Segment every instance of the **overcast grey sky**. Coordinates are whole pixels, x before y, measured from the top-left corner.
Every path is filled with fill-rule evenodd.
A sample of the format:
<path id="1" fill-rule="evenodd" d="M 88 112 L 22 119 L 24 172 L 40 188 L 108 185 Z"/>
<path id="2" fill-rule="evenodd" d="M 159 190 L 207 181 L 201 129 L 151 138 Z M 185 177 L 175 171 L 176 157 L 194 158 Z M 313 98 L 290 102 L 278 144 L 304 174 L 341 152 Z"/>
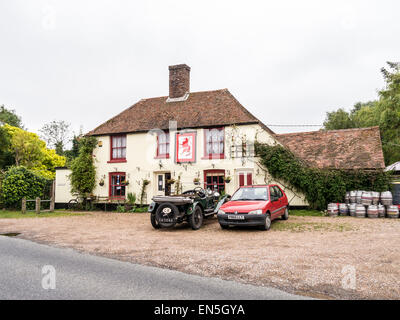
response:
<path id="1" fill-rule="evenodd" d="M 185 63 L 191 66 L 191 92 L 228 88 L 244 106 L 266 124 L 322 124 L 326 112 L 341 107 L 350 108 L 355 102 L 375 99 L 383 81 L 379 70 L 387 61 L 399 61 L 400 41 L 399 1 L 216 1 L 113 1 L 0 0 L 0 71 L 0 103 L 16 110 L 29 130 L 36 131 L 45 123 L 55 119 L 68 121 L 77 132 L 81 124 L 86 132 L 143 98 L 168 95 L 168 65 Z M 270 128 L 277 132 L 306 131 L 319 128 Z"/>

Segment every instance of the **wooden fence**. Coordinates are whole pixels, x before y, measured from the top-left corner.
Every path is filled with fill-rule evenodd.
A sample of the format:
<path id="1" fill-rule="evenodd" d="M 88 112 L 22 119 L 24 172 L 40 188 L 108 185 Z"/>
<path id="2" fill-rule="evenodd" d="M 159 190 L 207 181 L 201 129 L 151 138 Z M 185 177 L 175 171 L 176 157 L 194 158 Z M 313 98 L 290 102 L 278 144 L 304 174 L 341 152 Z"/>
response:
<path id="1" fill-rule="evenodd" d="M 55 200 L 54 196 L 49 199 L 51 200 L 42 200 L 38 197 L 35 199 L 26 199 L 25 196 L 22 200 L 21 210 L 22 214 L 25 214 L 27 211 L 26 205 L 28 201 L 29 202 L 35 202 L 35 210 L 28 210 L 29 211 L 34 211 L 38 214 L 40 214 L 40 212 L 53 212 L 55 207 Z M 49 209 L 45 210 L 41 210 L 41 203 L 45 203 L 46 202 L 50 202 Z"/>

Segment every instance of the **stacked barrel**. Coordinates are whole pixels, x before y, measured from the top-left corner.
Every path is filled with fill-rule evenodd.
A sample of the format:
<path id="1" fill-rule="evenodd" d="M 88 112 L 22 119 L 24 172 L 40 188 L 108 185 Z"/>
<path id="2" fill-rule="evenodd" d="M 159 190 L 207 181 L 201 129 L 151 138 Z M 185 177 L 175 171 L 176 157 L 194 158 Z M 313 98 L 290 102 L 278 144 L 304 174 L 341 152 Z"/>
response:
<path id="1" fill-rule="evenodd" d="M 331 216 L 335 216 L 339 215 L 344 216 L 350 215 L 350 216 L 362 218 L 366 217 L 371 218 L 382 218 L 386 217 L 391 218 L 399 218 L 399 206 L 393 204 L 393 197 L 390 191 L 381 192 L 357 190 L 358 191 L 352 191 L 346 192 L 344 203 L 332 203 L 328 204 L 328 214 Z"/>

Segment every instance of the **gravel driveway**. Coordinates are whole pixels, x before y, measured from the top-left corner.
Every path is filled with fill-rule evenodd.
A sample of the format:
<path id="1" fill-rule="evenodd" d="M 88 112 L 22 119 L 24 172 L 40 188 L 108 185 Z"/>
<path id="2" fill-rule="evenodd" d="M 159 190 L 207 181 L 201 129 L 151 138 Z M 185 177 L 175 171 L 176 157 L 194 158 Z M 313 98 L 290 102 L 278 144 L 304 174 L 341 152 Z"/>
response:
<path id="1" fill-rule="evenodd" d="M 188 273 L 275 287 L 289 292 L 321 298 L 400 299 L 400 219 L 360 219 L 349 217 L 301 217 L 291 216 L 288 221 L 274 221 L 270 231 L 265 232 L 254 229 L 237 229 L 221 230 L 216 218 L 207 219 L 204 226 L 198 231 L 192 231 L 186 223 L 171 229 L 153 230 L 147 213 L 95 213 L 80 216 L 48 218 L 0 219 L 0 233 L 9 232 L 20 232 L 19 237 L 62 247 L 70 247 L 79 250 L 132 262 L 182 271 Z"/>

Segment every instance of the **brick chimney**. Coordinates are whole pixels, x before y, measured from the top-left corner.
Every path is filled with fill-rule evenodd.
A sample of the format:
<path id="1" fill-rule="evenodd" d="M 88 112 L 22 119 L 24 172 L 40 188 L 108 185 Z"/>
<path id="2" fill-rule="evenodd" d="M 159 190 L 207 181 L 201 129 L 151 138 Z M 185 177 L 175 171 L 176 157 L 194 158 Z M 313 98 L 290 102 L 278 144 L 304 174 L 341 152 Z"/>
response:
<path id="1" fill-rule="evenodd" d="M 169 98 L 173 99 L 183 97 L 187 93 L 189 93 L 190 89 L 190 67 L 185 64 L 181 64 L 177 65 L 169 66 Z"/>

